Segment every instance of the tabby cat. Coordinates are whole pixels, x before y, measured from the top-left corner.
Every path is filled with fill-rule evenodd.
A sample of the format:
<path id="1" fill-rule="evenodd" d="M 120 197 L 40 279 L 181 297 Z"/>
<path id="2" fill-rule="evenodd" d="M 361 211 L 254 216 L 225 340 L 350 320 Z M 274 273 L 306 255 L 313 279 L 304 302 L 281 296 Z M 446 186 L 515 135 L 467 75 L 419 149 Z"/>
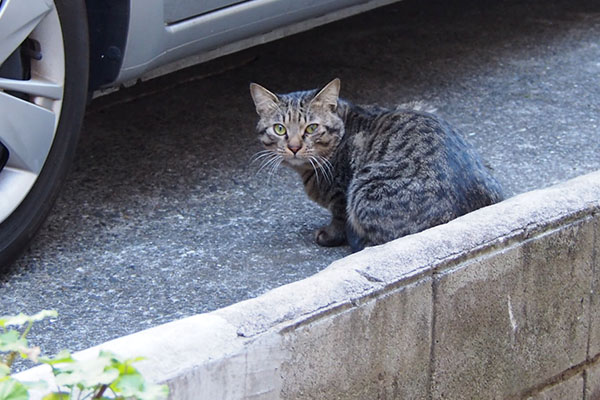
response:
<path id="1" fill-rule="evenodd" d="M 489 173 L 472 147 L 452 128 L 443 120 L 427 112 L 407 108 L 387 109 L 375 106 L 359 107 L 339 98 L 340 80 L 336 78 L 320 90 L 301 91 L 285 94 L 275 94 L 254 82 L 249 87 L 260 119 L 257 125 L 259 139 L 266 148 L 257 156 L 263 158 L 263 165 L 276 167 L 283 163 L 300 173 L 306 192 L 311 199 L 330 210 L 332 217 L 330 224 L 318 230 L 315 235 L 317 244 L 324 246 L 336 246 L 348 243 L 353 251 L 379 244 L 444 223 L 476 209 L 501 201 L 503 196 L 500 185 Z"/>

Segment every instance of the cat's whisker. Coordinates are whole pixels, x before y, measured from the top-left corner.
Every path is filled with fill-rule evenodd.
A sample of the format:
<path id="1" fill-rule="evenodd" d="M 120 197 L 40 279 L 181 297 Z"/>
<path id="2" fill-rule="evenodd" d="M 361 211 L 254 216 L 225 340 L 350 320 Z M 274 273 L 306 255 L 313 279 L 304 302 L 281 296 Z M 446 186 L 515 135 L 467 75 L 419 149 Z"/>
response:
<path id="1" fill-rule="evenodd" d="M 328 182 L 332 183 L 333 179 L 333 175 L 332 170 L 333 168 L 330 162 L 325 158 L 321 156 L 316 156 L 315 159 L 323 173 L 323 174 Z"/>
<path id="2" fill-rule="evenodd" d="M 270 181 L 275 172 L 280 166 L 284 159 L 282 155 L 277 152 L 269 152 L 271 153 L 269 158 L 263 160 L 260 168 L 257 172 L 257 174 L 264 169 L 264 170 L 268 171 L 268 178 L 267 182 L 270 183 Z"/>
<path id="3" fill-rule="evenodd" d="M 264 158 L 274 154 L 271 150 L 263 150 L 258 152 L 253 155 L 250 161 L 250 165 Z"/>
<path id="4" fill-rule="evenodd" d="M 315 173 L 315 177 L 318 185 L 320 182 L 320 180 L 317 166 L 314 164 L 318 164 L 314 156 L 309 156 L 308 160 L 310 163 Z"/>
<path id="5" fill-rule="evenodd" d="M 267 149 L 259 151 L 254 154 L 253 155 L 251 159 L 253 160 L 260 157 L 260 156 L 265 154 L 269 154 L 273 153 L 272 150 L 265 150 Z"/>
<path id="6" fill-rule="evenodd" d="M 320 158 L 324 163 L 330 172 L 334 171 L 333 170 L 333 166 L 331 162 L 326 158 L 321 156 Z"/>
<path id="7" fill-rule="evenodd" d="M 274 158 L 270 160 L 268 164 L 265 166 L 265 170 L 267 170 L 272 176 L 273 172 L 273 168 L 279 164 L 280 162 L 280 157 L 274 157 Z"/>
<path id="8" fill-rule="evenodd" d="M 272 163 L 269 169 L 268 177 L 267 179 L 267 183 L 270 184 L 270 182 L 275 173 L 283 161 L 284 160 L 283 157 L 279 156 L 277 157 L 279 157 L 276 161 Z"/>
<path id="9" fill-rule="evenodd" d="M 331 183 L 332 181 L 332 174 L 330 168 L 330 166 L 326 164 L 326 159 L 318 155 L 311 155 L 310 157 L 314 162 L 315 163 L 317 168 L 316 169 L 314 164 L 313 167 L 318 174 L 318 171 L 316 170 L 320 170 L 323 176 L 326 180 L 327 182 Z"/>
<path id="10" fill-rule="evenodd" d="M 257 170 L 255 174 L 256 176 L 272 162 L 277 158 L 273 156 L 273 157 L 270 158 L 262 161 L 260 166 Z"/>
<path id="11" fill-rule="evenodd" d="M 320 170 L 322 174 L 325 179 L 328 180 L 328 178 L 320 163 L 318 159 L 318 157 L 312 156 L 311 158 L 314 162 L 313 169 L 314 167 L 318 179 L 319 174 L 319 172 Z M 318 180 L 317 178 L 317 183 L 319 183 L 319 178 Z"/>
<path id="12" fill-rule="evenodd" d="M 273 167 L 273 171 L 276 172 L 279 168 L 283 162 L 284 160 L 283 156 L 282 158 L 281 156 L 277 164 Z"/>
<path id="13" fill-rule="evenodd" d="M 259 169 L 257 170 L 256 174 L 258 175 L 263 169 L 267 169 L 269 168 L 281 158 L 281 156 L 275 153 L 273 153 L 269 155 L 271 156 L 271 157 L 261 161 L 261 165 Z"/>

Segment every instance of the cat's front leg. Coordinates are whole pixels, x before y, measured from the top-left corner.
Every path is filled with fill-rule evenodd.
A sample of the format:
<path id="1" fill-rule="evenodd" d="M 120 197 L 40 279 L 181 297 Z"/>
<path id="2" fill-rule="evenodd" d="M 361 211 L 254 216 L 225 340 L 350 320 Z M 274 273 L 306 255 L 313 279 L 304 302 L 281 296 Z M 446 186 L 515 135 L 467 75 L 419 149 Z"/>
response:
<path id="1" fill-rule="evenodd" d="M 332 214 L 332 218 L 330 224 L 319 229 L 315 233 L 315 239 L 317 243 L 322 246 L 329 247 L 340 246 L 346 244 L 346 205 L 344 193 L 340 191 L 335 191 L 328 202 L 329 204 L 328 208 Z"/>
<path id="2" fill-rule="evenodd" d="M 341 218 L 333 216 L 331 223 L 319 229 L 315 232 L 315 239 L 317 243 L 321 246 L 329 247 L 340 246 L 346 243 L 345 222 L 345 218 L 339 219 Z"/>

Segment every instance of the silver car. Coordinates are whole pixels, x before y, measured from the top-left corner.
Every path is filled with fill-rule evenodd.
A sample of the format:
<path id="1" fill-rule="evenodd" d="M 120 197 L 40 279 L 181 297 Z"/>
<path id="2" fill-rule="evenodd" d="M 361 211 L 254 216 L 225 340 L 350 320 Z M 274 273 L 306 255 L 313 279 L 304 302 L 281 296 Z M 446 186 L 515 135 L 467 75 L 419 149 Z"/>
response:
<path id="1" fill-rule="evenodd" d="M 31 239 L 50 210 L 73 157 L 86 105 L 92 98 L 121 85 L 150 78 L 304 30 L 396 1 L 392 0 L 167 0 L 0 0 L 0 268 L 7 267 Z"/>

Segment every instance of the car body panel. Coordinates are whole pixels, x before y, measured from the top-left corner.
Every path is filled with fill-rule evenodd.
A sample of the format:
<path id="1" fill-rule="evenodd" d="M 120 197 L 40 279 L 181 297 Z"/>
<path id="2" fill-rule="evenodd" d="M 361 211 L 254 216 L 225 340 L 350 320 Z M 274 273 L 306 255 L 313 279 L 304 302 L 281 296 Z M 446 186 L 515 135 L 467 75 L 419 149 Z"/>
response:
<path id="1" fill-rule="evenodd" d="M 239 3 L 172 24 L 165 24 L 164 0 L 131 0 L 130 19 L 126 48 L 121 70 L 114 84 L 130 82 L 140 78 L 146 79 L 269 41 L 286 36 L 381 6 L 392 3 L 399 0 L 255 0 Z"/>
<path id="2" fill-rule="evenodd" d="M 190 18 L 192 16 L 196 16 L 204 14 L 236 4 L 252 0 L 205 0 L 201 1 L 195 0 L 164 0 L 164 14 L 166 23 L 170 24 Z"/>

